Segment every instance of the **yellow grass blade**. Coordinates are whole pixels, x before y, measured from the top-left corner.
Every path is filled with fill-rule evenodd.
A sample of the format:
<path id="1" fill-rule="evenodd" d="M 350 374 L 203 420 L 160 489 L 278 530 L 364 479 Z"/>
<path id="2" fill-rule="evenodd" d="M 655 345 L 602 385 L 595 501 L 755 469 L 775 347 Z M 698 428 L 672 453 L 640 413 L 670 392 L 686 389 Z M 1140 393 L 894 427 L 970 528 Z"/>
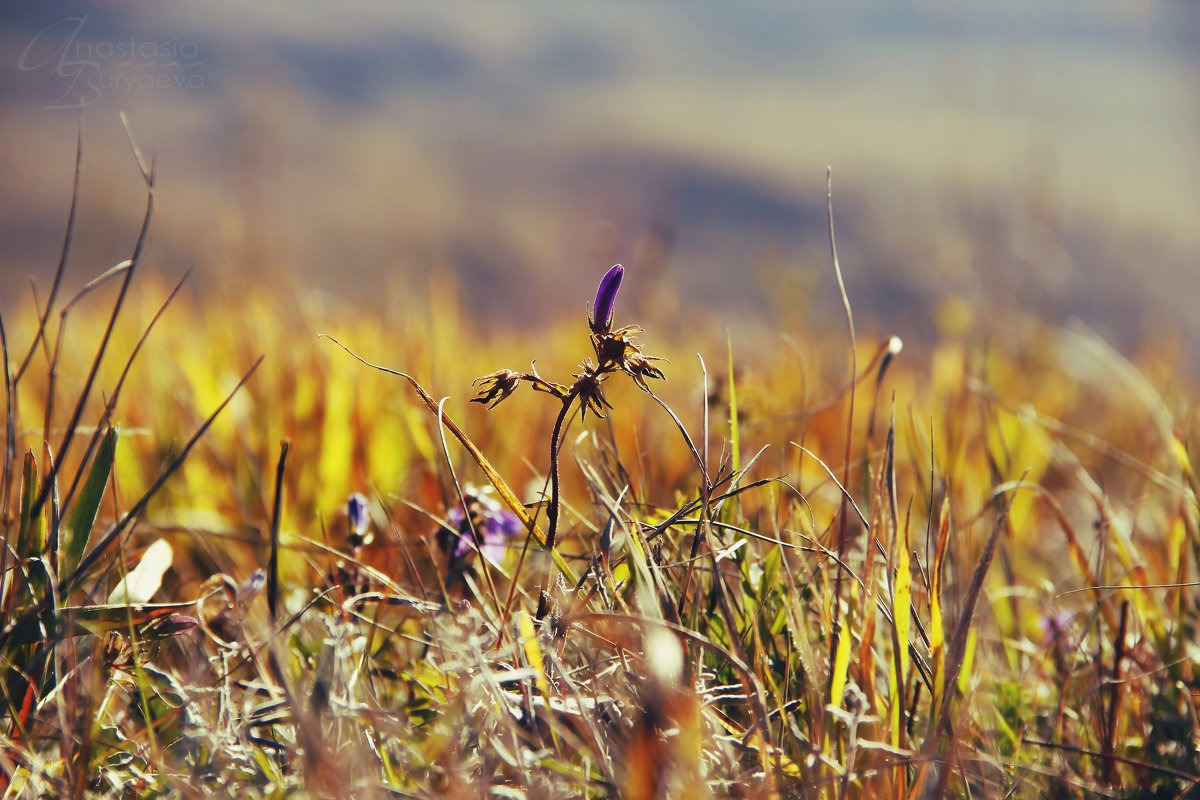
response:
<path id="1" fill-rule="evenodd" d="M 895 747 L 901 746 L 903 726 L 901 719 L 901 713 L 905 699 L 905 675 L 908 668 L 908 645 L 911 619 L 910 615 L 911 601 L 911 581 L 910 560 L 907 549 L 907 537 L 897 544 L 897 571 L 894 589 L 893 607 L 896 641 L 896 651 L 894 655 L 893 672 L 894 684 L 890 687 L 891 707 L 891 744 Z"/>

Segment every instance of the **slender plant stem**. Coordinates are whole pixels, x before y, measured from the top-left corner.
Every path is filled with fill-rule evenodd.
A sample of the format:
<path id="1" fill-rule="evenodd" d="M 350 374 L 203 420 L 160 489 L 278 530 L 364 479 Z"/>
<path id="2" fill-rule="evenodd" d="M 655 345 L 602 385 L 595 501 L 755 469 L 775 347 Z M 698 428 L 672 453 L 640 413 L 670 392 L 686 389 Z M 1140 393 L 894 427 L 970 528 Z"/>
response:
<path id="1" fill-rule="evenodd" d="M 546 547 L 552 555 L 556 542 L 560 505 L 559 447 L 563 425 L 578 394 L 577 389 L 573 388 L 562 401 L 562 406 L 555 422 L 551 437 L 550 468 L 551 495 L 547 508 L 547 520 Z M 553 562 L 547 569 L 539 599 L 536 615 L 537 620 L 543 619 L 550 610 L 549 591 L 553 575 Z"/>

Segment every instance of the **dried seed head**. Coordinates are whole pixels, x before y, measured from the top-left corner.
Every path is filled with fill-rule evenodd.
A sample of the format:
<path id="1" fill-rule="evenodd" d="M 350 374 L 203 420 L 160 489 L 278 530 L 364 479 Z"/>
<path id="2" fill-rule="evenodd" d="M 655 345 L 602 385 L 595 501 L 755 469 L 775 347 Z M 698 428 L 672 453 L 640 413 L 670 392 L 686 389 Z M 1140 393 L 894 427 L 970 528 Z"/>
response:
<path id="1" fill-rule="evenodd" d="M 638 352 L 640 348 L 636 344 L 634 334 L 642 332 L 642 329 L 636 326 L 627 326 L 615 331 L 593 332 L 591 338 L 594 351 L 597 357 L 599 371 L 607 371 L 610 365 L 615 365 L 619 368 L 630 352 Z"/>
<path id="2" fill-rule="evenodd" d="M 476 397 L 472 398 L 470 402 L 478 402 L 489 408 L 493 408 L 514 392 L 523 376 L 511 370 L 504 369 L 475 380 L 472 385 L 480 387 Z"/>
<path id="3" fill-rule="evenodd" d="M 646 382 L 646 378 L 665 379 L 664 375 L 660 369 L 653 365 L 652 361 L 664 361 L 665 359 L 658 357 L 645 355 L 636 350 L 631 353 L 627 354 L 622 365 L 622 370 L 628 374 L 640 388 L 647 392 L 651 391 Z"/>
<path id="4" fill-rule="evenodd" d="M 590 359 L 585 359 L 581 364 L 581 372 L 573 375 L 577 378 L 576 389 L 581 405 L 581 419 L 585 419 L 589 410 L 598 418 L 602 419 L 607 417 L 605 410 L 613 408 L 602 393 L 603 374 L 592 363 Z"/>
<path id="5" fill-rule="evenodd" d="M 622 265 L 618 264 L 612 267 L 602 279 L 598 288 L 592 312 L 593 316 L 589 317 L 589 324 L 593 333 L 601 333 L 606 332 L 610 329 L 614 310 L 616 296 L 622 280 L 624 270 Z"/>

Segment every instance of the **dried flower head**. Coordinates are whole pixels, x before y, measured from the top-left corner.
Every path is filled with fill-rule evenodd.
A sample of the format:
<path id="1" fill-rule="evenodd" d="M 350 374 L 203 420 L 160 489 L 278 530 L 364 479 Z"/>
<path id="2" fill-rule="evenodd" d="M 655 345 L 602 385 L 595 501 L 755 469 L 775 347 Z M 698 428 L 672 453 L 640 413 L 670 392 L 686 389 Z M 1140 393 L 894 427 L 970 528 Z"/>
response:
<path id="1" fill-rule="evenodd" d="M 589 324 L 593 333 L 605 333 L 609 331 L 613 316 L 616 296 L 622 280 L 624 270 L 622 265 L 618 264 L 610 269 L 602 279 L 598 288 L 591 316 L 589 318 Z"/>
<path id="2" fill-rule="evenodd" d="M 639 349 L 635 343 L 634 334 L 642 332 L 642 328 L 635 326 L 626 326 L 616 331 L 593 333 L 591 337 L 593 348 L 596 354 L 598 363 L 598 369 L 605 370 L 611 365 L 620 366 L 625 359 L 628 353 Z"/>
<path id="3" fill-rule="evenodd" d="M 475 380 L 472 385 L 480 387 L 476 397 L 472 398 L 470 402 L 478 402 L 489 408 L 493 408 L 513 393 L 523 378 L 522 374 L 511 370 L 503 369 L 486 376 L 481 377 Z"/>
<path id="4" fill-rule="evenodd" d="M 573 375 L 576 379 L 575 390 L 580 400 L 581 406 L 581 419 L 585 418 L 589 410 L 598 418 L 603 419 L 607 417 L 605 409 L 612 409 L 611 405 L 604 396 L 602 390 L 602 385 L 604 374 L 599 368 L 593 365 L 590 359 L 585 359 L 581 365 L 581 372 Z"/>
<path id="5" fill-rule="evenodd" d="M 666 379 L 661 370 L 654 366 L 651 362 L 656 361 L 666 361 L 663 358 L 645 355 L 636 350 L 625 358 L 622 364 L 622 370 L 631 377 L 640 388 L 647 392 L 651 391 L 646 382 L 645 378 Z"/>

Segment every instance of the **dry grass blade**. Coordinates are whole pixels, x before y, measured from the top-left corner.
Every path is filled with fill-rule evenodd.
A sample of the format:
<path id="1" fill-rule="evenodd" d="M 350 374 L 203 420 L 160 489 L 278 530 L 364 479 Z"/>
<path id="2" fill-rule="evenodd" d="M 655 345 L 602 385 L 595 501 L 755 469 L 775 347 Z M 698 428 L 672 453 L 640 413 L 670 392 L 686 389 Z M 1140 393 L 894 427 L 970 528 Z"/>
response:
<path id="1" fill-rule="evenodd" d="M 106 400 L 104 411 L 101 419 L 95 430 L 81 459 L 81 463 L 88 463 L 99 444 L 106 426 L 110 424 L 112 416 L 134 362 L 155 326 L 185 284 L 190 274 L 188 270 L 165 299 L 145 328 L 131 352 L 115 385 Z M 79 469 L 63 501 L 63 507 L 70 507 L 84 471 Z"/>
<path id="2" fill-rule="evenodd" d="M 136 263 L 131 259 L 127 259 L 116 264 L 91 279 L 72 296 L 64 305 L 59 315 L 64 321 L 69 313 L 90 294 L 115 278 L 121 276 L 128 276 Z"/>
<path id="3" fill-rule="evenodd" d="M 283 482 L 290 445 L 289 441 L 285 440 L 280 443 L 280 451 L 276 469 L 274 498 L 270 534 L 270 544 L 267 574 L 267 595 L 268 607 L 272 624 L 276 623 L 279 595 L 278 554 L 283 496 Z"/>
<path id="4" fill-rule="evenodd" d="M 1185 782 L 1187 786 L 1183 791 L 1175 796 L 1181 800 L 1191 796 L 1190 791 L 1200 785 L 1200 775 L 1190 773 L 1139 759 L 1120 756 L 1111 756 L 1115 762 L 1128 765 L 1147 772 L 1172 776 Z M 1064 744 L 1044 741 L 1031 738 L 1023 738 L 1024 742 L 1039 747 L 1064 751 L 1092 757 L 1098 759 L 1103 758 L 1103 754 L 1096 751 Z"/>
<path id="5" fill-rule="evenodd" d="M 870 524 L 867 518 L 853 497 L 834 473 L 818 456 L 806 447 L 795 442 L 790 442 L 818 463 L 838 488 L 844 500 L 853 508 L 865 530 L 870 532 Z"/>
<path id="6" fill-rule="evenodd" d="M 837 253 L 834 226 L 832 191 L 832 168 L 827 166 L 827 211 L 829 240 L 832 261 L 839 290 L 846 316 L 848 328 L 851 361 L 850 378 L 852 385 L 857 372 L 857 342 L 852 311 L 841 270 Z M 855 410 L 855 392 L 852 388 L 849 393 L 849 406 L 847 414 L 844 462 L 842 485 L 849 484 Z M 840 565 L 845 559 L 845 552 L 847 545 L 847 503 L 850 495 L 843 493 L 839 522 L 837 549 Z M 841 613 L 841 592 L 844 573 L 839 566 L 839 572 L 835 584 L 834 621 L 836 625 Z"/>
<path id="7" fill-rule="evenodd" d="M 2 310 L 0 310 L 0 348 L 3 356 L 6 398 L 5 411 L 5 443 L 2 479 L 0 490 L 4 495 L 0 499 L 0 514 L 7 519 L 9 513 L 12 466 L 15 460 L 16 442 L 16 426 L 14 402 L 14 386 L 11 374 L 7 333 L 4 322 Z M 7 548 L 5 548 L 5 555 L 0 561 L 0 574 L 7 574 Z"/>
<path id="8" fill-rule="evenodd" d="M 19 383 L 30 363 L 39 343 L 45 340 L 45 329 L 59 290 L 73 239 L 78 200 L 82 158 L 82 110 L 77 135 L 77 144 L 72 191 L 66 229 L 58 263 L 44 310 L 41 314 L 34 339 L 15 376 L 12 380 L 14 385 Z"/>
<path id="9" fill-rule="evenodd" d="M 792 419 L 803 419 L 819 414 L 832 408 L 863 382 L 874 374 L 877 389 L 898 350 L 900 340 L 893 336 L 889 341 L 882 343 L 871 359 L 852 380 L 847 381 L 820 401 L 810 405 L 806 404 L 799 410 L 747 419 L 740 424 L 745 427 L 765 426 Z"/>
<path id="10" fill-rule="evenodd" d="M 968 588 L 962 612 L 947 650 L 945 680 L 941 707 L 938 711 L 935 731 L 949 731 L 949 719 L 956 684 L 962 667 L 976 605 L 982 590 L 984 580 L 993 560 L 1000 535 L 1006 528 L 1008 514 L 1023 483 L 1024 476 L 1008 491 L 1008 497 L 995 522 L 981 554 Z M 929 742 L 937 742 L 936 736 L 932 736 Z"/>
<path id="11" fill-rule="evenodd" d="M 62 442 L 57 450 L 58 458 L 57 465 L 47 476 L 42 490 L 33 506 L 35 513 L 40 512 L 55 482 L 58 467 L 64 462 L 77 430 L 103 359 L 147 241 L 154 207 L 154 191 L 151 173 L 143 171 L 146 182 L 147 194 L 146 207 L 141 227 L 132 255 L 124 272 L 124 279 L 90 368 L 65 431 Z M 64 318 L 69 308 L 64 308 L 62 314 Z M 47 430 L 49 413 L 47 409 Z"/>
<path id="12" fill-rule="evenodd" d="M 736 655 L 704 636 L 679 624 L 659 619 L 648 619 L 626 614 L 612 614 L 591 612 L 577 616 L 576 621 L 602 621 L 622 625 L 633 625 L 641 627 L 661 626 L 681 637 L 700 646 L 724 659 L 737 673 L 744 686 L 754 714 L 756 731 L 761 738 L 759 751 L 765 767 L 768 757 L 767 748 L 770 741 L 769 724 L 769 714 L 766 708 L 766 694 L 753 669 Z"/>
<path id="13" fill-rule="evenodd" d="M 660 398 L 654 392 L 648 392 L 653 399 L 669 414 L 683 438 L 701 474 L 706 485 L 708 484 L 708 475 L 705 460 L 695 445 L 686 428 L 676 413 Z"/>
<path id="14" fill-rule="evenodd" d="M 674 612 L 679 616 L 683 613 L 687 598 L 690 594 L 693 577 L 693 573 L 705 532 L 711 520 L 711 493 L 715 487 L 708 474 L 705 456 L 700 453 L 679 417 L 664 401 L 651 391 L 645 391 L 669 414 L 686 443 L 697 465 L 701 478 L 700 497 L 698 503 L 701 512 L 697 521 L 684 581 L 680 589 Z M 705 447 L 707 451 L 707 437 L 708 411 L 706 402 L 704 405 Z M 684 516 L 684 510 L 680 508 L 676 521 Z M 704 361 L 701 357 L 700 362 L 703 370 Z M 708 375 L 704 370 L 705 381 Z"/>

